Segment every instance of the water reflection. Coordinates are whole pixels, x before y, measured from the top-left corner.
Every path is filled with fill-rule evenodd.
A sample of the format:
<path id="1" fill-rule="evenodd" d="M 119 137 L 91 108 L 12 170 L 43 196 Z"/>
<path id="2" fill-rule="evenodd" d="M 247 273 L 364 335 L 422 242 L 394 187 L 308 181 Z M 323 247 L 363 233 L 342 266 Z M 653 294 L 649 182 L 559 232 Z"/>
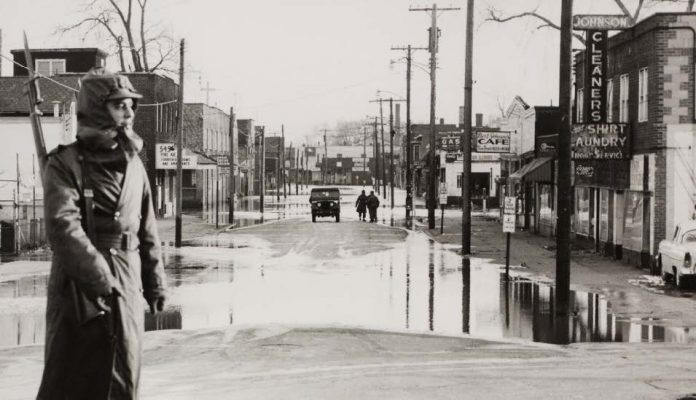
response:
<path id="1" fill-rule="evenodd" d="M 571 292 L 571 315 L 555 315 L 553 307 L 554 291 L 551 286 L 517 278 L 506 281 L 499 266 L 479 258 L 463 258 L 418 234 L 412 234 L 389 250 L 363 254 L 340 251 L 341 256 L 329 259 L 318 259 L 299 248 L 285 255 L 273 256 L 256 247 L 222 241 L 208 241 L 220 247 L 184 247 L 180 249 L 165 249 L 165 261 L 170 288 L 169 306 L 163 314 L 145 316 L 147 329 L 191 329 L 232 325 L 276 324 L 361 327 L 370 329 L 428 331 L 452 335 L 465 333 L 484 338 L 520 338 L 538 342 L 559 343 L 591 341 L 622 342 L 696 342 L 696 329 L 659 326 L 663 321 L 617 318 L 604 298 L 595 293 Z M 41 343 L 44 335 L 45 277 L 28 277 L 0 284 L 0 346 Z"/>

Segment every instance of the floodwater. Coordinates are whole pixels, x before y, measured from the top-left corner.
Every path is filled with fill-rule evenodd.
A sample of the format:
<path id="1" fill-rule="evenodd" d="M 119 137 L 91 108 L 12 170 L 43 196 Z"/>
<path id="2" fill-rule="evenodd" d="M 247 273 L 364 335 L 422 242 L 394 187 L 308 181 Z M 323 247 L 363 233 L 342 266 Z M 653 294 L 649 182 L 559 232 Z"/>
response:
<path id="1" fill-rule="evenodd" d="M 598 294 L 573 291 L 571 298 L 573 314 L 565 318 L 556 317 L 553 311 L 554 289 L 550 286 L 520 278 L 506 282 L 498 265 L 474 257 L 469 265 L 453 252 L 419 234 L 410 233 L 405 240 L 394 241 L 388 249 L 367 254 L 348 253 L 329 259 L 313 256 L 311 252 L 293 252 L 279 256 L 273 255 L 272 244 L 259 238 L 230 236 L 200 243 L 178 249 L 166 248 L 164 255 L 170 289 L 167 309 L 156 316 L 146 314 L 146 329 L 194 329 L 237 325 L 282 324 L 308 326 L 354 327 L 395 331 L 428 332 L 451 335 L 469 334 L 483 338 L 513 338 L 552 343 L 595 341 L 603 342 L 696 342 L 696 328 L 662 326 L 662 321 L 620 318 L 612 313 L 610 304 Z M 43 343 L 46 276 L 29 276 L 0 283 L 0 347 Z"/>

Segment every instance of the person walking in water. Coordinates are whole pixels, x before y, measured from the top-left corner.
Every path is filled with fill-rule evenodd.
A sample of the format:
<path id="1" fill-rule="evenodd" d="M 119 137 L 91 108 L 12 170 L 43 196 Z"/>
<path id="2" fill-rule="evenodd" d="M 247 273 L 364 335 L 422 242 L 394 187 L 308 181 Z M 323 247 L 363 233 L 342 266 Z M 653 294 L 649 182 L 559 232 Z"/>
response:
<path id="1" fill-rule="evenodd" d="M 365 221 L 366 220 L 366 216 L 367 200 L 368 198 L 365 193 L 365 190 L 362 190 L 361 194 L 358 197 L 356 201 L 356 208 L 359 216 L 359 220 Z"/>
<path id="2" fill-rule="evenodd" d="M 153 205 L 153 197 L 145 168 L 138 154 L 144 142 L 132 129 L 138 99 L 143 98 L 135 90 L 126 76 L 109 72 L 102 68 L 94 68 L 82 79 L 77 101 L 77 140 L 69 145 L 61 146 L 49 153 L 43 177 L 46 230 L 53 254 L 47 292 L 46 327 L 43 377 L 36 399 L 85 399 L 98 400 L 117 399 L 132 400 L 138 398 L 144 325 L 144 299 L 153 314 L 164 309 L 166 283 Z"/>
<path id="3" fill-rule="evenodd" d="M 371 191 L 369 196 L 367 198 L 367 207 L 369 212 L 370 218 L 370 222 L 377 222 L 377 207 L 378 209 L 380 203 L 378 198 L 374 195 L 374 191 Z"/>

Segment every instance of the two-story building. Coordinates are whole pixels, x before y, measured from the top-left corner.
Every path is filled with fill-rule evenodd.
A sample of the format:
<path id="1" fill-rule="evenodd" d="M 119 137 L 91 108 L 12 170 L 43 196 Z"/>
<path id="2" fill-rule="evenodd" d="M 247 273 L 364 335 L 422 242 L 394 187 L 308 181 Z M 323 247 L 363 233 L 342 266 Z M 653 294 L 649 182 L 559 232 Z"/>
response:
<path id="1" fill-rule="evenodd" d="M 633 264 L 648 267 L 656 252 L 659 241 L 672 235 L 678 222 L 691 219 L 696 202 L 696 113 L 694 72 L 696 41 L 696 13 L 659 13 L 649 17 L 632 27 L 610 37 L 607 44 L 606 81 L 606 119 L 608 123 L 627 123 L 627 144 L 621 151 L 629 152 L 630 159 L 620 160 L 574 161 L 575 205 L 574 230 L 577 236 L 593 243 L 597 248 Z M 589 94 L 584 86 L 585 54 L 579 54 L 576 60 L 576 94 L 575 119 L 577 123 L 588 122 L 587 113 L 583 99 Z"/>
<path id="2" fill-rule="evenodd" d="M 230 136 L 235 134 L 235 130 L 230 131 L 230 115 L 219 109 L 202 103 L 186 103 L 184 107 L 184 146 L 207 158 L 207 163 L 210 167 L 205 169 L 187 170 L 183 175 L 183 208 L 202 212 L 202 217 L 210 222 L 221 221 L 227 221 L 227 214 L 229 210 L 230 193 L 229 189 L 230 181 L 230 143 L 234 143 L 234 137 L 230 141 Z"/>

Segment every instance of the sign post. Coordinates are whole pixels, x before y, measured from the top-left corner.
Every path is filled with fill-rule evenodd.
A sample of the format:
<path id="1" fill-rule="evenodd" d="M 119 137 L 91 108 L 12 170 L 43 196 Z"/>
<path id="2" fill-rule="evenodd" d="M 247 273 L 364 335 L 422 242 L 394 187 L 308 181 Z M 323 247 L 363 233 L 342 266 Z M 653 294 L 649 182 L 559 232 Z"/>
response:
<path id="1" fill-rule="evenodd" d="M 439 201 L 441 208 L 441 227 L 440 232 L 441 236 L 443 234 L 444 224 L 444 211 L 447 204 L 447 189 L 445 181 L 440 183 L 439 192 Z"/>
<path id="2" fill-rule="evenodd" d="M 506 261 L 505 274 L 506 280 L 509 280 L 509 270 L 510 248 L 511 233 L 515 233 L 516 207 L 516 197 L 512 196 L 506 196 L 504 202 L 503 231 L 506 235 Z"/>

